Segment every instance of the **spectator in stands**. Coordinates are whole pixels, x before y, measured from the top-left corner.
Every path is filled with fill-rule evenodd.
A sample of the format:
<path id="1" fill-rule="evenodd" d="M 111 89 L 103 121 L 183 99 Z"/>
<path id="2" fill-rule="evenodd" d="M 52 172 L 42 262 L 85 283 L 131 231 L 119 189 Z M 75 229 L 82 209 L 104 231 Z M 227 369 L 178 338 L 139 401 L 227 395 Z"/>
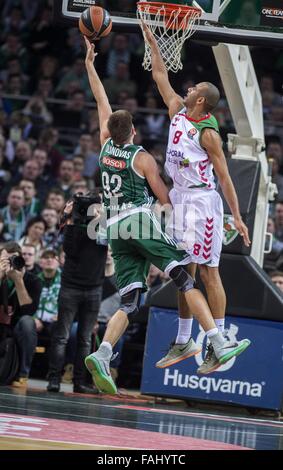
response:
<path id="1" fill-rule="evenodd" d="M 33 180 L 27 179 L 22 179 L 19 183 L 19 187 L 24 191 L 25 201 L 24 206 L 24 210 L 26 218 L 27 221 L 32 218 L 39 215 L 40 213 L 41 207 L 40 202 L 38 198 L 36 198 L 36 193 L 35 184 Z"/>
<path id="2" fill-rule="evenodd" d="M 32 244 L 35 248 L 35 258 L 36 262 L 39 261 L 41 253 L 45 246 L 44 238 L 44 234 L 46 229 L 46 224 L 44 220 L 39 216 L 38 216 L 29 220 L 26 226 L 26 229 L 23 236 L 19 241 L 19 245 L 22 246 L 25 244 Z"/>
<path id="3" fill-rule="evenodd" d="M 84 156 L 80 154 L 78 154 L 73 157 L 74 171 L 74 180 L 75 182 L 81 179 L 82 179 L 82 177 L 84 169 Z"/>
<path id="4" fill-rule="evenodd" d="M 140 74 L 142 74 L 142 71 L 140 58 L 138 58 L 130 51 L 129 44 L 129 39 L 127 35 L 118 33 L 112 36 L 112 42 L 111 46 L 106 53 L 102 53 L 97 55 L 97 61 L 96 65 L 99 76 L 113 77 L 116 75 L 116 71 L 119 63 L 127 64 L 127 70 L 134 79 L 140 79 Z"/>
<path id="5" fill-rule="evenodd" d="M 24 32 L 25 26 L 26 28 L 26 23 L 25 19 L 22 14 L 21 8 L 20 8 L 16 6 L 11 9 L 9 17 L 8 14 L 4 19 L 3 23 L 4 29 L 4 34 L 9 33 L 16 34 L 14 35 L 19 35 Z"/>
<path id="6" fill-rule="evenodd" d="M 84 57 L 77 57 L 70 70 L 65 73 L 61 79 L 55 91 L 56 95 L 64 98 L 67 96 L 68 84 L 71 82 L 77 82 L 79 90 L 88 90 L 88 81 L 87 77 L 85 73 L 84 61 Z"/>
<path id="7" fill-rule="evenodd" d="M 4 218 L 0 212 L 0 245 L 2 246 L 3 243 L 5 243 L 4 232 Z"/>
<path id="8" fill-rule="evenodd" d="M 52 177 L 50 167 L 48 160 L 48 155 L 46 150 L 39 148 L 35 148 L 32 153 L 32 157 L 38 164 L 39 168 L 37 180 L 37 188 L 39 188 L 40 192 L 39 196 L 42 202 L 46 197 L 47 193 L 50 188 L 55 186 L 55 179 Z"/>
<path id="9" fill-rule="evenodd" d="M 75 28 L 69 28 L 66 32 L 67 36 L 65 45 L 64 50 L 61 51 L 60 62 L 64 66 L 69 66 L 75 62 L 76 58 L 81 56 L 84 52 L 84 48 L 83 39 L 78 28 L 74 27 Z M 99 5 L 102 6 L 104 5 Z"/>
<path id="10" fill-rule="evenodd" d="M 20 62 L 17 56 L 10 56 L 8 60 L 7 61 L 7 65 L 6 69 L 0 71 L 0 78 L 4 83 L 8 82 L 9 77 L 16 75 L 16 76 L 20 76 L 21 82 L 22 84 L 23 82 L 25 89 L 30 78 L 25 74 L 23 73 Z"/>
<path id="11" fill-rule="evenodd" d="M 274 141 L 272 140 L 268 143 L 266 152 L 267 156 L 267 159 L 272 158 L 278 161 L 280 168 L 281 175 L 283 172 L 283 153 L 282 146 L 280 142 L 281 141 Z"/>
<path id="12" fill-rule="evenodd" d="M 31 158 L 32 154 L 32 151 L 29 143 L 21 140 L 16 144 L 15 154 L 11 165 L 11 171 L 14 176 L 17 172 L 19 174 L 22 170 L 24 163 Z"/>
<path id="13" fill-rule="evenodd" d="M 150 96 L 146 98 L 146 103 L 145 107 L 150 109 L 154 112 L 148 112 L 145 118 L 145 127 L 143 128 L 143 132 L 147 139 L 152 142 L 163 140 L 166 140 L 168 124 L 167 116 L 164 114 L 154 113 L 155 109 L 157 112 L 158 106 L 157 100 L 154 96 Z"/>
<path id="14" fill-rule="evenodd" d="M 12 74 L 14 75 L 9 75 L 6 84 L 6 93 L 13 95 L 21 95 L 25 94 L 24 84 L 23 80 L 21 76 L 17 74 Z M 12 112 L 15 111 L 21 110 L 24 106 L 24 102 L 20 99 L 12 98 L 8 98 L 11 108 Z"/>
<path id="15" fill-rule="evenodd" d="M 32 51 L 31 60 L 32 58 L 32 64 L 34 67 L 38 64 L 41 59 L 43 55 L 53 53 L 55 54 L 58 49 L 58 41 L 62 40 L 62 33 L 59 29 L 56 35 L 54 30 L 52 14 L 52 9 L 47 5 L 43 5 L 43 8 L 40 9 L 38 15 L 37 20 L 34 24 L 33 28 L 29 46 Z"/>
<path id="16" fill-rule="evenodd" d="M 25 261 L 25 265 L 26 271 L 27 271 L 31 274 L 36 275 L 38 275 L 41 271 L 40 265 L 35 262 L 35 257 L 36 253 L 35 246 L 30 244 L 24 244 L 22 247 L 22 255 Z"/>
<path id="17" fill-rule="evenodd" d="M 54 178 L 58 175 L 59 171 L 60 164 L 64 158 L 62 151 L 58 145 L 58 141 L 59 135 L 57 130 L 53 128 L 49 128 L 42 131 L 39 138 L 38 146 L 46 151 L 48 155 L 48 161 L 50 164 L 51 173 Z"/>
<path id="18" fill-rule="evenodd" d="M 46 196 L 47 191 L 47 187 L 44 181 L 39 178 L 39 171 L 40 173 L 38 162 L 34 159 L 30 159 L 25 162 L 22 168 L 22 172 L 15 175 L 14 180 L 17 183 L 23 179 L 26 180 L 33 181 L 35 186 L 36 194 L 38 195 L 38 199 L 42 202 Z"/>
<path id="19" fill-rule="evenodd" d="M 11 179 L 11 174 L 9 170 L 9 162 L 6 156 L 6 142 L 4 137 L 0 134 L 0 193 Z"/>
<path id="20" fill-rule="evenodd" d="M 64 193 L 61 189 L 57 188 L 52 188 L 49 192 L 47 196 L 46 203 L 46 207 L 50 209 L 55 209 L 58 215 L 59 214 L 60 214 L 65 204 L 65 197 Z"/>
<path id="21" fill-rule="evenodd" d="M 138 110 L 138 103 L 136 98 L 130 98 L 127 92 L 127 97 L 123 99 L 123 101 L 121 104 L 122 108 L 125 109 L 132 114 L 135 127 L 139 127 L 143 129 L 145 125 L 145 116 L 141 113 Z M 121 94 L 120 93 L 120 97 L 119 100 L 121 98 Z"/>
<path id="22" fill-rule="evenodd" d="M 31 158 L 24 163 L 22 170 L 22 178 L 20 179 L 29 179 L 35 182 L 36 182 L 39 175 L 39 166 L 37 161 Z"/>
<path id="23" fill-rule="evenodd" d="M 17 0 L 19 1 L 11 0 L 5 0 L 3 7 L 2 15 L 3 19 L 9 16 L 11 10 L 14 6 L 15 4 L 21 6 L 24 17 L 27 22 L 29 22 L 33 20 L 39 9 L 42 6 L 43 0 L 37 0 L 37 2 L 34 2 L 34 0 Z"/>
<path id="24" fill-rule="evenodd" d="M 107 247 L 97 244 L 96 240 L 89 238 L 86 226 L 74 224 L 72 218 L 67 218 L 67 224 L 64 228 L 64 239 L 63 248 L 66 254 L 66 258 L 62 273 L 62 283 L 59 298 L 58 319 L 51 342 L 51 352 L 49 366 L 49 378 L 48 391 L 56 392 L 60 390 L 61 373 L 65 362 L 65 351 L 72 324 L 77 314 L 78 320 L 78 326 L 76 356 L 74 368 L 74 392 L 85 393 L 94 393 L 94 389 L 86 385 L 87 376 L 83 358 L 91 351 L 91 335 L 96 322 L 100 304 L 101 295 L 107 251 Z M 68 216 L 73 212 L 73 202 L 69 201 L 63 212 Z"/>
<path id="25" fill-rule="evenodd" d="M 0 253 L 0 277 L 1 281 L 0 296 L 0 304 L 4 312 L 10 316 L 11 324 L 13 328 L 13 333 L 17 343 L 20 357 L 20 364 L 17 378 L 11 385 L 23 388 L 27 387 L 27 381 L 29 373 L 30 361 L 30 356 L 32 356 L 36 343 L 36 332 L 34 326 L 33 314 L 37 311 L 41 289 L 41 282 L 37 277 L 27 272 L 25 268 L 19 270 L 12 267 L 9 259 L 14 256 L 21 256 L 21 247 L 13 241 L 5 244 Z"/>
<path id="26" fill-rule="evenodd" d="M 80 136 L 79 143 L 75 150 L 74 154 L 83 156 L 84 160 L 84 165 L 83 176 L 88 178 L 92 178 L 96 171 L 99 166 L 98 158 L 99 160 L 100 147 L 99 132 L 97 129 L 92 136 L 90 134 L 84 133 Z M 98 136 L 98 142 L 97 139 L 97 134 Z M 95 149 L 93 148 L 95 145 Z"/>
<path id="27" fill-rule="evenodd" d="M 275 236 L 279 239 L 277 240 L 283 241 L 283 201 L 279 201 L 276 203 L 275 210 Z"/>
<path id="28" fill-rule="evenodd" d="M 271 252 L 264 255 L 264 269 L 267 273 L 276 269 L 276 264 L 279 259 L 280 256 L 283 251 L 283 241 L 280 241 L 276 238 L 275 233 L 275 223 L 272 217 L 268 217 L 267 233 L 270 233 L 272 237 L 272 241 Z M 269 240 L 267 237 L 266 244 L 266 250 L 270 249 L 269 248 Z"/>
<path id="29" fill-rule="evenodd" d="M 54 243 L 56 243 L 56 241 L 58 233 L 58 215 L 55 209 L 46 208 L 42 211 L 41 215 L 46 224 L 46 229 L 44 235 L 44 241 L 46 244 L 46 246 L 53 246 L 54 248 Z"/>
<path id="30" fill-rule="evenodd" d="M 72 196 L 77 193 L 80 193 L 87 194 L 89 190 L 88 185 L 86 180 L 82 178 L 82 179 L 79 180 L 74 182 L 72 186 L 71 192 L 71 196 Z"/>
<path id="31" fill-rule="evenodd" d="M 38 95 L 33 95 L 30 99 L 22 111 L 24 115 L 29 117 L 30 121 L 30 130 L 28 136 L 31 135 L 32 137 L 37 139 L 39 135 L 41 129 L 52 123 L 53 117 L 51 113 L 48 110 L 43 98 Z"/>
<path id="32" fill-rule="evenodd" d="M 283 272 L 281 271 L 274 271 L 270 273 L 270 277 L 273 283 L 279 288 L 283 295 Z"/>
<path id="33" fill-rule="evenodd" d="M 279 173 L 280 169 L 280 161 L 277 157 L 273 157 L 272 160 L 272 182 L 276 184 L 278 192 L 277 197 L 278 200 L 283 200 L 283 175 Z"/>
<path id="34" fill-rule="evenodd" d="M 43 76 L 44 77 L 39 78 L 36 90 L 36 95 L 42 98 L 43 101 L 45 102 L 47 98 L 53 97 L 54 91 L 53 83 L 51 78 Z"/>
<path id="35" fill-rule="evenodd" d="M 260 88 L 263 100 L 263 102 L 266 96 L 270 97 L 271 95 L 271 105 L 274 106 L 281 105 L 282 103 L 281 97 L 279 93 L 275 92 L 274 87 L 274 81 L 272 76 L 268 75 L 264 75 L 261 77 L 260 84 Z"/>
<path id="36" fill-rule="evenodd" d="M 39 81 L 42 78 L 51 80 L 52 83 L 56 81 L 57 77 L 58 69 L 59 65 L 58 60 L 55 56 L 47 55 L 46 55 L 42 57 L 39 67 L 37 75 L 39 77 Z"/>
<path id="37" fill-rule="evenodd" d="M 3 236 L 6 241 L 19 241 L 25 228 L 26 224 L 26 219 L 24 211 L 24 205 L 25 201 L 24 196 L 24 192 L 19 186 L 15 186 L 10 189 L 7 200 L 8 205 L 1 209 L 1 213 L 4 220 L 4 227 Z"/>
<path id="38" fill-rule="evenodd" d="M 26 72 L 28 65 L 28 56 L 26 48 L 23 45 L 20 40 L 20 37 L 13 33 L 9 33 L 6 38 L 4 44 L 1 45 L 0 50 L 0 69 L 6 69 L 8 61 L 10 57 L 16 57 L 20 60 L 22 71 Z"/>
<path id="39" fill-rule="evenodd" d="M 97 109 L 90 109 L 88 115 L 89 118 L 88 129 L 91 135 L 92 135 L 93 132 L 99 129 L 99 126 L 98 113 Z"/>
<path id="40" fill-rule="evenodd" d="M 127 63 L 121 61 L 117 63 L 114 74 L 107 78 L 103 80 L 103 85 L 106 91 L 108 97 L 111 104 L 117 104 L 119 95 L 122 91 L 126 91 L 129 97 L 135 97 L 137 90 L 137 83 L 130 79 L 129 72 L 129 67 Z"/>
<path id="41" fill-rule="evenodd" d="M 72 160 L 63 160 L 60 165 L 59 172 L 59 177 L 57 178 L 56 185 L 64 194 L 65 199 L 68 200 L 70 196 L 71 190 L 72 185 L 74 181 L 74 164 Z"/>

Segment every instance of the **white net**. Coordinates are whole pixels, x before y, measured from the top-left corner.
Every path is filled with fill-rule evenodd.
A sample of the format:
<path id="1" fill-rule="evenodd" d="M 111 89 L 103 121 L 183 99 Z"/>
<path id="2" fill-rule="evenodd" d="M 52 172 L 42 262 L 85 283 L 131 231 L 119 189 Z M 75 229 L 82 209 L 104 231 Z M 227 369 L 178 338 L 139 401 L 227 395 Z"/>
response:
<path id="1" fill-rule="evenodd" d="M 179 5 L 175 5 L 175 9 L 168 13 L 167 6 L 160 3 L 159 7 L 157 1 L 153 10 L 151 2 L 147 3 L 143 1 L 141 5 L 137 4 L 137 15 L 138 19 L 142 19 L 150 29 L 157 41 L 164 62 L 167 69 L 176 72 L 182 69 L 183 65 L 181 61 L 181 52 L 184 42 L 193 34 L 200 19 L 200 10 L 190 9 L 186 11 Z M 145 42 L 145 50 L 143 64 L 144 70 L 151 70 L 151 49 L 144 36 Z"/>

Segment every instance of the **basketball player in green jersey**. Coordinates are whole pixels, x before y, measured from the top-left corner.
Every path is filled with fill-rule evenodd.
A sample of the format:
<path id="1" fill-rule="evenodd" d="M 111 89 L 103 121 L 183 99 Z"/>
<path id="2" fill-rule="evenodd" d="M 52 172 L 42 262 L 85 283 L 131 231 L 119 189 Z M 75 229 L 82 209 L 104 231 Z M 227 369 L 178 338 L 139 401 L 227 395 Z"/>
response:
<path id="1" fill-rule="evenodd" d="M 194 288 L 194 282 L 192 278 L 182 266 L 189 263 L 186 251 L 176 249 L 176 244 L 163 232 L 150 207 L 153 200 L 153 194 L 157 197 L 162 205 L 169 202 L 167 189 L 159 175 L 158 167 L 153 157 L 138 146 L 133 143 L 135 132 L 132 121 L 132 116 L 126 111 L 121 110 L 113 113 L 103 86 L 97 74 L 93 63 L 95 58 L 94 45 L 87 40 L 86 66 L 91 88 L 97 103 L 100 127 L 100 133 L 102 148 L 100 156 L 100 165 L 102 176 L 104 206 L 107 212 L 107 233 L 115 264 L 115 271 L 121 298 L 121 307 L 110 320 L 102 342 L 98 350 L 84 359 L 86 366 L 91 373 L 98 389 L 103 392 L 113 394 L 118 391 L 111 377 L 109 365 L 112 355 L 112 348 L 126 329 L 133 316 L 138 310 L 140 293 L 147 288 L 145 282 L 150 262 L 169 274 L 177 286 L 184 294 L 184 298 L 197 319 L 210 338 L 216 355 L 221 363 L 225 363 L 232 357 L 241 353 L 246 347 L 244 340 L 237 343 L 232 343 L 225 340 L 216 327 L 207 303 L 201 292 Z M 190 345 L 183 348 L 183 359 L 198 352 L 192 340 Z"/>
<path id="2" fill-rule="evenodd" d="M 213 172 L 213 167 L 224 195 L 233 215 L 235 227 L 244 240 L 246 247 L 250 244 L 248 230 L 241 217 L 236 193 L 228 171 L 226 160 L 222 148 L 217 121 L 211 113 L 218 103 L 219 97 L 219 91 L 212 83 L 206 82 L 199 83 L 188 89 L 187 95 L 183 98 L 176 94 L 172 88 L 168 78 L 168 74 L 156 40 L 147 26 L 143 23 L 142 25 L 146 40 L 151 47 L 152 69 L 153 78 L 157 84 L 160 93 L 168 108 L 171 121 L 169 133 L 165 167 L 167 172 L 173 181 L 173 188 L 170 193 L 170 200 L 172 204 L 175 217 L 173 230 L 176 238 L 190 255 L 192 263 L 189 271 L 193 278 L 197 264 L 206 289 L 209 305 L 217 327 L 223 333 L 226 304 L 226 298 L 218 268 L 222 248 L 223 226 L 223 205 L 221 197 L 215 189 L 216 185 Z M 191 340 L 192 317 L 181 293 L 179 299 L 180 314 L 179 327 L 174 350 L 169 350 L 168 354 L 157 363 L 157 367 L 166 367 L 178 352 L 178 345 L 181 349 Z M 197 373 L 207 374 L 219 368 L 219 362 L 211 345 L 209 345 L 205 359 Z M 195 221 L 178 218 L 177 211 L 180 206 L 185 208 L 186 213 L 195 214 Z M 186 243 L 186 239 L 191 241 L 194 236 L 194 243 Z M 193 237 L 188 235 L 193 231 Z"/>

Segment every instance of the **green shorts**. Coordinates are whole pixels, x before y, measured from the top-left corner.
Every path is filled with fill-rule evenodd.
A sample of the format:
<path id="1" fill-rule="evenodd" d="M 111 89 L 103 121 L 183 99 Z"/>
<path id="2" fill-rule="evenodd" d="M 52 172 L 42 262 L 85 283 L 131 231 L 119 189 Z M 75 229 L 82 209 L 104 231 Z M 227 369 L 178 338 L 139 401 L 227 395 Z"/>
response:
<path id="1" fill-rule="evenodd" d="M 135 213 L 123 219 L 113 223 L 109 226 L 107 231 L 108 239 L 112 249 L 112 254 L 115 264 L 115 272 L 120 293 L 122 295 L 136 288 L 140 288 L 144 291 L 147 290 L 146 281 L 150 265 L 153 264 L 164 272 L 170 272 L 172 268 L 178 265 L 185 265 L 189 264 L 190 260 L 187 253 L 183 250 L 178 249 L 176 244 L 162 229 L 160 224 L 154 214 L 148 210 Z"/>

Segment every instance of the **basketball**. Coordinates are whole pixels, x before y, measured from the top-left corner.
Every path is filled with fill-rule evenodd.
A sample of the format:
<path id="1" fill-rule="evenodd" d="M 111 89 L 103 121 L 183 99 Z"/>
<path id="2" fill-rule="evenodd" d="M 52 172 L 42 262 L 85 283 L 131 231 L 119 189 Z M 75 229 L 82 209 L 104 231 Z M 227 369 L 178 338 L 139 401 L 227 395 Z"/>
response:
<path id="1" fill-rule="evenodd" d="M 112 21 L 109 12 L 101 7 L 97 6 L 91 6 L 82 12 L 79 21 L 79 28 L 82 34 L 84 35 L 91 41 L 99 39 L 104 36 L 107 36 L 110 32 L 112 28 Z"/>

